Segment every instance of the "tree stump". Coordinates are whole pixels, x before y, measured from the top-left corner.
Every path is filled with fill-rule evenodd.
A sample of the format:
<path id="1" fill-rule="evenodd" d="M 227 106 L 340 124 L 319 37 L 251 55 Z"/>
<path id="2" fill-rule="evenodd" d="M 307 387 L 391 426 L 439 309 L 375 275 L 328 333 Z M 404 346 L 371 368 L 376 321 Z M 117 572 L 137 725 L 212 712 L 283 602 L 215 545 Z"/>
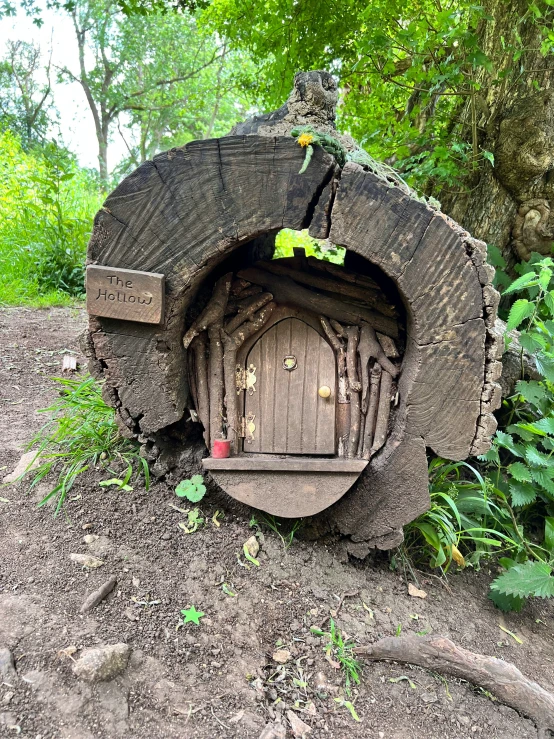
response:
<path id="1" fill-rule="evenodd" d="M 87 346 L 92 374 L 104 381 L 104 398 L 115 407 L 122 434 L 139 440 L 155 475 L 196 473 L 206 450 L 195 414 L 213 427 L 204 429 L 206 439 L 226 433 L 222 397 L 229 398 L 234 356 L 209 363 L 205 356 L 211 345 L 238 355 L 281 317 L 282 306 L 307 323 L 332 349 L 337 361 L 337 384 L 327 388 L 337 400 L 337 437 L 354 429 L 354 435 L 342 442 L 349 467 L 347 488 L 331 496 L 317 523 L 349 536 L 355 553 L 398 545 L 401 527 L 428 508 L 426 447 L 447 459 L 458 460 L 486 451 L 496 424 L 492 412 L 498 406 L 499 340 L 493 330 L 497 304 L 485 247 L 448 218 L 367 168 L 348 161 L 340 172 L 333 157 L 317 146 L 307 170 L 299 176 L 305 153 L 293 138 L 279 135 L 236 135 L 192 143 L 159 155 L 126 178 L 108 198 L 97 215 L 88 250 L 88 264 L 165 274 L 165 310 L 160 325 L 91 315 Z M 281 228 L 311 229 L 310 234 L 347 248 L 345 267 L 313 265 L 313 260 L 263 263 L 250 245 L 272 238 Z M 379 274 L 396 288 L 397 302 L 382 299 Z M 215 407 L 206 396 L 206 386 L 221 369 Z M 236 402 L 228 402 L 230 432 L 236 449 Z M 355 414 L 345 415 L 340 404 L 347 392 L 355 395 Z M 206 308 L 216 282 L 225 299 Z M 192 382 L 197 409 L 191 397 L 189 366 L 202 373 Z M 332 282 L 342 278 L 350 289 L 333 293 Z M 279 484 L 271 471 L 271 497 L 279 496 Z M 265 508 L 261 495 L 246 502 Z M 356 267 L 363 262 L 373 269 L 371 276 Z M 394 341 L 403 346 L 403 358 L 399 358 Z M 355 382 L 349 390 L 344 376 L 349 375 Z M 256 479 L 263 485 L 263 464 Z M 325 475 L 315 464 L 313 474 Z"/>

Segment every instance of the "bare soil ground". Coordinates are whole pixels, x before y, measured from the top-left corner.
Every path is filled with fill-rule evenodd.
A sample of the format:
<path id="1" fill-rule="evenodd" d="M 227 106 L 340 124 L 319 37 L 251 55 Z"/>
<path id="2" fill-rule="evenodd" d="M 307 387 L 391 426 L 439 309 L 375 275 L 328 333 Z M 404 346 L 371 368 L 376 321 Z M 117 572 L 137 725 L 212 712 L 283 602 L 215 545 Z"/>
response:
<path id="1" fill-rule="evenodd" d="M 98 487 L 106 472 L 95 469 L 74 486 L 65 514 L 54 520 L 51 509 L 35 507 L 47 486 L 29 493 L 23 483 L 0 488 L 0 520 L 0 648 L 7 647 L 15 656 L 17 677 L 0 685 L 0 736 L 85 739 L 100 737 L 259 737 L 265 726 L 292 709 L 312 728 L 311 737 L 410 739 L 483 737 L 536 738 L 535 725 L 468 684 L 405 666 L 380 663 L 364 666 L 362 681 L 351 693 L 360 722 L 356 723 L 341 702 L 343 675 L 325 658 L 324 641 L 310 634 L 310 626 L 323 623 L 332 612 L 339 627 L 360 645 L 395 633 L 425 632 L 446 635 L 463 647 L 512 661 L 527 675 L 547 688 L 554 683 L 553 603 L 533 601 L 522 614 L 502 615 L 487 598 L 487 586 L 494 571 L 464 572 L 449 576 L 449 590 L 431 575 L 420 575 L 420 585 L 429 593 L 425 600 L 409 597 L 403 577 L 390 569 L 386 555 L 361 563 L 347 558 L 339 540 L 310 541 L 297 537 L 287 551 L 274 533 L 265 529 L 258 566 L 247 569 L 237 561 L 244 542 L 252 535 L 249 510 L 210 497 L 200 505 L 208 524 L 188 536 L 177 525 L 185 517 L 175 510 L 174 484 L 156 483 L 147 493 L 140 482 L 127 494 Z M 0 462 L 1 476 L 13 471 L 24 445 L 44 420 L 36 411 L 55 398 L 56 389 L 49 377 L 60 374 L 63 349 L 77 350 L 77 336 L 85 327 L 85 315 L 78 310 L 0 310 Z M 89 684 L 72 674 L 73 661 L 83 648 L 125 642 L 133 649 L 127 669 L 112 681 Z M 87 596 L 114 574 L 118 585 L 102 603 L 84 616 L 78 611 Z M 190 623 L 176 631 L 180 610 L 192 605 L 206 614 L 198 626 Z M 88 572 L 70 560 L 70 553 L 93 553 L 105 564 Z M 292 658 L 282 667 L 271 658 L 278 644 L 289 650 Z M 225 514 L 218 528 L 211 520 L 217 508 Z M 499 626 L 514 632 L 523 643 L 519 644 Z M 60 652 L 70 646 L 78 650 L 68 657 Z M 86 545 L 85 534 L 99 537 Z"/>

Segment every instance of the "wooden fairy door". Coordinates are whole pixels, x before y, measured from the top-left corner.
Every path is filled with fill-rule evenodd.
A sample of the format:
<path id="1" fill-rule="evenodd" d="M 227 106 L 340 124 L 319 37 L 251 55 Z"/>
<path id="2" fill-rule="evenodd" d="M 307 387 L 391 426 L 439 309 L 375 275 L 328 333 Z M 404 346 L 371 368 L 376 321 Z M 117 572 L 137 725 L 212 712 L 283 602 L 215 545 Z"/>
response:
<path id="1" fill-rule="evenodd" d="M 335 426 L 336 364 L 333 350 L 323 337 L 312 327 L 298 318 L 286 318 L 268 329 L 252 347 L 246 359 L 246 366 L 256 375 L 255 383 L 245 396 L 246 435 L 243 448 L 245 452 L 320 455 L 331 455 L 335 453 Z"/>

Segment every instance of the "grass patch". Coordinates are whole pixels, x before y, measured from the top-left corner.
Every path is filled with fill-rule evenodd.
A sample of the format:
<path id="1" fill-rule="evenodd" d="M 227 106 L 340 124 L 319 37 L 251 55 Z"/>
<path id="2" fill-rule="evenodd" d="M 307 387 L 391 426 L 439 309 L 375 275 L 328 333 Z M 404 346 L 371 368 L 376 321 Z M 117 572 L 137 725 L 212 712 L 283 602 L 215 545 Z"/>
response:
<path id="1" fill-rule="evenodd" d="M 84 265 L 86 249 L 92 227 L 94 215 L 100 206 L 102 198 L 98 186 L 89 172 L 80 168 L 70 154 L 53 143 L 31 151 L 24 151 L 18 139 L 8 130 L 0 134 L 0 157 L 4 166 L 0 168 L 0 306 L 23 305 L 32 307 L 69 306 L 74 297 L 84 293 Z"/>
<path id="2" fill-rule="evenodd" d="M 93 467 L 99 467 L 116 475 L 124 474 L 126 482 L 134 475 L 144 475 L 147 490 L 150 482 L 148 463 L 140 456 L 138 445 L 120 435 L 115 419 L 115 411 L 103 401 L 101 394 L 101 385 L 90 376 L 77 379 L 53 378 L 60 387 L 60 397 L 54 404 L 38 412 L 48 413 L 51 417 L 30 442 L 28 449 L 34 450 L 40 463 L 32 472 L 31 489 L 51 473 L 57 474 L 57 482 L 40 502 L 39 507 L 50 501 L 55 501 L 55 516 L 62 508 L 65 500 L 79 475 Z M 111 469 L 112 464 L 117 466 L 117 470 Z"/>

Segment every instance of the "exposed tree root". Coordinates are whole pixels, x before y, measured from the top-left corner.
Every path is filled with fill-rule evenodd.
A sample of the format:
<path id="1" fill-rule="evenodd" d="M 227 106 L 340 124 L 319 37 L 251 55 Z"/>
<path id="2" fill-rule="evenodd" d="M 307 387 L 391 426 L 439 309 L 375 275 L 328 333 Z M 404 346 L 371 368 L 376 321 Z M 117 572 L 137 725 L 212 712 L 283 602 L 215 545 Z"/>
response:
<path id="1" fill-rule="evenodd" d="M 386 637 L 372 645 L 356 648 L 355 653 L 367 660 L 376 661 L 389 660 L 416 665 L 440 673 L 445 673 L 472 683 L 489 691 L 502 703 L 511 707 L 534 721 L 539 732 L 539 739 L 546 739 L 548 730 L 554 731 L 554 695 L 545 690 L 538 684 L 528 679 L 512 664 L 496 658 L 474 653 L 457 646 L 450 640 L 444 637 L 434 636 L 422 637 L 410 636 L 408 637 Z"/>

